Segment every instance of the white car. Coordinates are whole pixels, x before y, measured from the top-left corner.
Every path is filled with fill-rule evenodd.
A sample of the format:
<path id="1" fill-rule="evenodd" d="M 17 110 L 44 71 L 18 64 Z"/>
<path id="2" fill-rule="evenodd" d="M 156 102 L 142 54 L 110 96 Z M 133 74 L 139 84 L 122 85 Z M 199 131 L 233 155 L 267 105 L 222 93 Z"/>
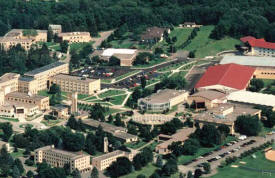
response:
<path id="1" fill-rule="evenodd" d="M 238 137 L 239 140 L 243 140 L 247 139 L 247 136 L 246 135 L 242 135 Z"/>

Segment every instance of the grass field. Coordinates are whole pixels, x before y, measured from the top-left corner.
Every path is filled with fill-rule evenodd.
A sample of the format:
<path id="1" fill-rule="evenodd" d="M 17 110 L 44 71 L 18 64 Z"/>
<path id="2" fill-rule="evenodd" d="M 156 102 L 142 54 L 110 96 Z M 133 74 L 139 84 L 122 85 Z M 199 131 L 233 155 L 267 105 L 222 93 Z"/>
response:
<path id="1" fill-rule="evenodd" d="M 149 63 L 147 64 L 141 65 L 137 65 L 131 67 L 134 69 L 140 69 L 154 66 L 155 65 L 159 64 L 166 61 L 164 60 L 166 59 L 160 58 L 155 60 L 149 61 Z"/>
<path id="2" fill-rule="evenodd" d="M 192 51 L 196 50 L 195 55 L 195 56 L 199 58 L 207 56 L 213 56 L 217 54 L 219 52 L 226 50 L 230 50 L 235 49 L 235 45 L 238 44 L 240 44 L 240 41 L 236 39 L 229 37 L 225 37 L 224 39 L 218 40 L 214 40 L 209 38 L 209 36 L 214 28 L 214 26 L 203 26 L 199 29 L 201 30 L 197 32 L 197 36 L 191 41 L 191 43 L 184 48 L 185 50 Z"/>
<path id="3" fill-rule="evenodd" d="M 125 143 L 124 145 L 130 148 L 135 149 L 139 148 L 146 144 L 146 142 L 142 141 L 138 141 L 140 142 L 130 143 Z"/>
<path id="4" fill-rule="evenodd" d="M 123 104 L 124 101 L 127 96 L 128 95 L 119 95 L 121 96 L 117 96 L 111 97 L 110 103 L 114 104 L 115 105 L 119 105 Z"/>
<path id="5" fill-rule="evenodd" d="M 212 151 L 221 146 L 221 145 L 217 145 L 217 146 L 209 148 L 204 148 L 204 147 L 199 149 L 197 153 L 194 155 L 183 155 L 178 158 L 178 164 L 181 165 L 198 157 L 204 154 Z M 229 136 L 228 136 L 222 145 L 229 142 L 234 140 L 237 138 Z"/>
<path id="6" fill-rule="evenodd" d="M 92 48 L 92 44 L 95 42 L 91 41 L 93 42 L 83 43 L 74 43 L 70 44 L 70 51 L 74 51 L 78 52 L 82 49 L 87 45 L 90 45 Z"/>
<path id="7" fill-rule="evenodd" d="M 12 152 L 11 155 L 13 158 L 23 157 L 23 154 L 24 150 L 22 149 L 18 149 L 18 152 Z"/>
<path id="8" fill-rule="evenodd" d="M 175 46 L 176 48 L 180 48 L 184 42 L 188 39 L 188 37 L 191 33 L 193 29 L 191 28 L 176 28 L 172 31 L 171 32 L 169 36 L 170 38 L 177 37 L 177 41 L 175 42 Z"/>
<path id="9" fill-rule="evenodd" d="M 100 94 L 99 95 L 100 98 L 110 97 L 116 95 L 125 94 L 125 91 L 119 90 L 109 90 L 105 92 Z"/>
<path id="10" fill-rule="evenodd" d="M 262 172 L 258 172 L 249 170 L 247 170 L 237 167 L 238 168 L 233 168 L 229 166 L 226 166 L 226 167 L 218 169 L 218 173 L 210 178 L 240 178 L 238 177 L 245 178 L 270 178 L 275 176 L 275 173 L 272 173 L 271 177 L 270 174 L 263 174 Z M 247 157 L 235 163 L 232 164 L 237 165 L 248 167 L 263 170 L 261 169 L 267 170 L 271 170 L 275 171 L 275 162 L 270 161 L 266 159 L 265 158 L 264 153 L 260 151 L 260 152 L 255 153 L 256 157 L 255 159 L 250 156 Z M 246 164 L 242 164 L 238 163 L 241 161 L 246 162 Z"/>

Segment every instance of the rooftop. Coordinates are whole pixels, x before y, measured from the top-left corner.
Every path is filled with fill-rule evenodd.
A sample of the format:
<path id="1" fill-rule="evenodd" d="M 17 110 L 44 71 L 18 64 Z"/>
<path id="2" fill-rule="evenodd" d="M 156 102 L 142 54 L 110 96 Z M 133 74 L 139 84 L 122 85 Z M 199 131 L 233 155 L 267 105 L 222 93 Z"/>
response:
<path id="1" fill-rule="evenodd" d="M 173 98 L 183 94 L 187 92 L 184 90 L 176 90 L 170 89 L 166 89 L 164 90 L 160 90 L 156 93 L 144 98 L 141 98 L 142 101 L 149 103 L 164 103 L 169 102 L 169 100 Z"/>
<path id="2" fill-rule="evenodd" d="M 54 148 L 54 146 L 44 146 L 46 147 L 42 147 L 35 150 L 35 152 L 38 151 L 42 151 L 51 152 L 64 155 L 67 156 L 68 156 L 72 159 L 80 158 L 88 155 L 85 155 L 81 152 L 71 152 L 67 151 Z"/>
<path id="3" fill-rule="evenodd" d="M 189 135 L 195 131 L 195 128 L 184 128 L 180 130 L 176 133 L 170 136 L 161 134 L 160 136 L 163 137 L 172 138 L 168 140 L 163 142 L 158 145 L 157 144 L 157 148 L 168 148 L 168 146 L 174 142 L 178 142 L 179 141 L 183 142 L 189 138 Z"/>
<path id="4" fill-rule="evenodd" d="M 256 39 L 255 37 L 249 36 L 245 36 L 247 37 L 242 37 L 240 40 L 245 43 L 247 43 L 252 47 L 256 47 L 270 49 L 275 49 L 275 43 L 268 42 L 264 41 L 266 40 L 262 38 L 260 39 Z"/>
<path id="5" fill-rule="evenodd" d="M 201 91 L 200 91 L 194 94 L 189 96 L 190 97 L 200 97 L 210 100 L 212 100 L 224 98 L 228 95 L 227 94 L 223 92 L 212 90 L 203 90 Z"/>
<path id="6" fill-rule="evenodd" d="M 230 104 L 221 104 L 220 106 L 208 110 L 195 116 L 194 119 L 196 120 L 208 122 L 222 123 L 223 124 L 232 125 L 232 123 L 236 120 L 238 116 L 245 115 L 254 115 L 260 112 L 260 110 L 251 108 L 246 106 L 246 107 L 238 105 Z"/>
<path id="7" fill-rule="evenodd" d="M 230 93 L 227 97 L 228 100 L 236 102 L 246 103 L 258 105 L 268 106 L 275 107 L 275 95 L 259 93 L 255 92 L 245 91 L 238 91 Z"/>
<path id="8" fill-rule="evenodd" d="M 115 156 L 119 156 L 119 155 L 123 156 L 125 152 L 120 150 L 117 150 L 112 152 L 96 157 L 92 158 L 93 161 L 100 161 L 105 160 L 111 158 Z"/>
<path id="9" fill-rule="evenodd" d="M 24 99 L 30 99 L 30 98 L 34 100 L 38 100 L 37 101 L 41 100 L 45 98 L 49 98 L 47 96 L 33 95 L 29 95 L 26 93 L 16 92 L 12 92 L 10 93 L 9 93 L 5 96 L 8 97 L 12 97 Z"/>
<path id="10" fill-rule="evenodd" d="M 133 49 L 121 49 L 107 48 L 109 49 L 105 49 L 102 54 L 102 56 L 105 56 L 110 57 L 116 54 L 123 55 L 134 55 L 137 50 Z"/>
<path id="11" fill-rule="evenodd" d="M 29 82 L 34 80 L 35 79 L 31 76 L 20 76 L 19 80 L 22 81 L 24 81 Z"/>
<path id="12" fill-rule="evenodd" d="M 220 64 L 226 64 L 233 63 L 241 65 L 252 66 L 269 67 L 275 67 L 275 58 L 273 57 L 265 57 L 247 56 L 224 56 L 222 60 L 221 59 Z"/>
<path id="13" fill-rule="evenodd" d="M 161 38 L 163 34 L 166 29 L 167 28 L 153 27 L 149 27 L 151 28 L 147 28 L 146 32 L 145 32 L 141 35 L 141 39 L 144 40 L 157 38 Z"/>
<path id="14" fill-rule="evenodd" d="M 71 81 L 82 82 L 84 83 L 97 81 L 99 79 L 94 79 L 84 78 L 76 76 L 72 76 L 64 74 L 59 74 L 52 77 L 55 79 L 59 79 Z"/>
<path id="15" fill-rule="evenodd" d="M 6 73 L 0 77 L 0 83 L 9 81 L 16 78 L 19 78 L 20 74 L 14 73 Z"/>
<path id="16" fill-rule="evenodd" d="M 6 142 L 0 140 L 0 147 L 1 149 L 3 145 L 9 144 L 10 143 Z"/>
<path id="17" fill-rule="evenodd" d="M 49 27 L 54 30 L 57 29 L 58 29 L 58 30 L 62 28 L 62 26 L 61 25 L 53 24 L 49 24 Z"/>
<path id="18" fill-rule="evenodd" d="M 237 89 L 241 90 L 246 88 L 248 84 L 254 73 L 255 69 L 255 68 L 250 67 L 231 63 L 230 64 L 226 64 L 213 66 L 210 66 L 195 86 L 195 88 L 199 88 L 204 87 L 216 85 L 221 85 L 235 89 Z"/>
<path id="19" fill-rule="evenodd" d="M 29 38 L 22 38 L 24 39 L 20 38 L 6 37 L 0 37 L 0 42 L 20 42 L 31 43 L 33 40 Z"/>
<path id="20" fill-rule="evenodd" d="M 48 65 L 35 69 L 24 74 L 28 76 L 33 76 L 40 73 L 50 70 L 53 68 L 58 67 L 64 65 L 68 65 L 68 64 L 64 62 L 60 62 L 59 61 L 52 63 Z"/>

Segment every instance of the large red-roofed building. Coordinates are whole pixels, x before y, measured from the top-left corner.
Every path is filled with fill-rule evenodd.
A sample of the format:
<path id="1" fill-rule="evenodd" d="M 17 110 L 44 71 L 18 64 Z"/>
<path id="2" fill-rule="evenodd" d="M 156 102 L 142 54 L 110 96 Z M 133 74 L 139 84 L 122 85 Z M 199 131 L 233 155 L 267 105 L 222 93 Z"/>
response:
<path id="1" fill-rule="evenodd" d="M 245 90 L 248 86 L 250 81 L 253 77 L 254 71 L 255 73 L 255 68 L 253 68 L 248 66 L 244 66 L 236 64 L 230 63 L 231 64 L 227 64 L 214 66 L 209 67 L 207 70 L 195 86 L 195 88 L 199 90 L 202 89 L 211 89 L 227 91 L 230 90 Z"/>
<path id="2" fill-rule="evenodd" d="M 267 42 L 263 38 L 261 39 L 256 39 L 255 37 L 249 36 L 247 36 L 240 39 L 243 43 L 244 43 L 248 44 L 251 48 L 251 52 L 250 53 L 251 55 L 260 56 L 268 56 L 275 57 L 275 43 Z"/>

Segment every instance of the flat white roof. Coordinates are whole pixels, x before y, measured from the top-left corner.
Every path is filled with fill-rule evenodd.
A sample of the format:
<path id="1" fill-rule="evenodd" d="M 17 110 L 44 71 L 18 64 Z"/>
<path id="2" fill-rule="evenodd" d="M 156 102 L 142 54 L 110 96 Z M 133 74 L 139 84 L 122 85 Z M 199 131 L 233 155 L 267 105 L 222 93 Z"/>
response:
<path id="1" fill-rule="evenodd" d="M 110 48 L 106 49 L 103 51 L 102 56 L 106 56 L 109 57 L 114 55 L 115 54 L 133 54 L 137 51 L 134 49 L 119 49 Z"/>
<path id="2" fill-rule="evenodd" d="M 221 59 L 220 64 L 226 64 L 233 63 L 242 65 L 253 66 L 271 67 L 275 67 L 275 58 L 273 57 L 265 57 L 247 56 L 224 56 L 222 60 Z"/>
<path id="3" fill-rule="evenodd" d="M 245 91 L 235 91 L 237 92 L 233 92 L 228 95 L 227 98 L 230 101 L 232 101 L 246 103 L 258 105 L 268 106 L 275 107 L 275 95 L 259 93 L 255 92 Z"/>

